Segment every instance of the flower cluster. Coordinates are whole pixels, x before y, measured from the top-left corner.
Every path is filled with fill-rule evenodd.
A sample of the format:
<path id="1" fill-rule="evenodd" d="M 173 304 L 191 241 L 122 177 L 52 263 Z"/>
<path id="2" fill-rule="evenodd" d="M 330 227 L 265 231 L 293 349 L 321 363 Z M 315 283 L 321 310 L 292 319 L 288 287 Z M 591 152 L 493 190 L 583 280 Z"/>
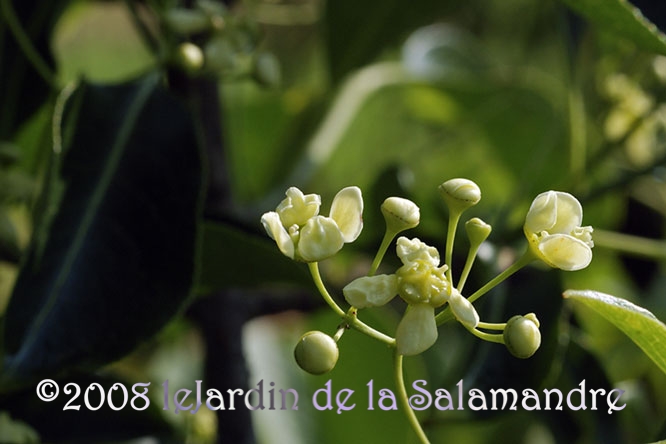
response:
<path id="1" fill-rule="evenodd" d="M 344 243 L 353 242 L 360 234 L 363 224 L 362 220 L 363 202 L 361 192 L 358 187 L 346 187 L 334 197 L 329 217 L 319 215 L 321 196 L 314 194 L 304 195 L 298 188 L 292 187 L 286 191 L 286 197 L 278 206 L 276 211 L 266 213 L 262 216 L 261 221 L 269 236 L 275 240 L 281 252 L 292 259 L 307 262 L 317 262 L 334 255 L 341 249 Z"/>
<path id="2" fill-rule="evenodd" d="M 468 297 L 463 296 L 464 286 L 480 246 L 491 234 L 491 226 L 475 216 L 464 224 L 470 246 L 466 263 L 455 285 L 451 268 L 453 245 L 457 225 L 462 214 L 481 200 L 481 191 L 475 183 L 467 179 L 453 179 L 440 184 L 439 191 L 450 213 L 444 262 L 438 250 L 416 238 L 398 237 L 394 247 L 401 264 L 393 273 L 375 274 L 388 248 L 399 233 L 419 226 L 420 210 L 416 204 L 404 198 L 388 197 L 381 206 L 386 225 L 384 238 L 368 274 L 354 280 L 343 288 L 344 298 L 351 307 L 346 311 L 341 309 L 330 295 L 319 274 L 317 262 L 337 254 L 344 244 L 356 240 L 363 227 L 362 217 L 363 203 L 361 192 L 357 187 L 345 187 L 334 198 L 329 216 L 320 216 L 321 197 L 315 194 L 305 194 L 293 187 L 287 190 L 286 197 L 275 210 L 264 214 L 261 220 L 265 229 L 283 254 L 293 259 L 308 263 L 317 287 L 328 304 L 344 319 L 333 338 L 321 332 L 307 334 L 296 349 L 296 358 L 300 366 L 311 373 L 319 374 L 332 369 L 338 357 L 336 342 L 350 326 L 395 348 L 399 355 L 416 355 L 426 350 L 437 341 L 439 325 L 454 318 L 474 335 L 484 340 L 504 344 L 509 352 L 518 358 L 526 358 L 535 353 L 540 344 L 539 320 L 533 313 L 515 316 L 505 323 L 482 323 L 472 303 L 509 276 L 533 260 L 539 260 L 552 267 L 568 271 L 579 270 L 588 266 L 592 257 L 592 227 L 582 227 L 582 207 L 575 197 L 565 192 L 549 191 L 538 195 L 533 201 L 525 219 L 524 232 L 528 242 L 527 250 L 521 259 Z M 359 320 L 357 310 L 383 306 L 397 296 L 406 304 L 404 314 L 397 327 L 394 338 L 381 333 Z M 483 330 L 500 331 L 493 334 Z"/>

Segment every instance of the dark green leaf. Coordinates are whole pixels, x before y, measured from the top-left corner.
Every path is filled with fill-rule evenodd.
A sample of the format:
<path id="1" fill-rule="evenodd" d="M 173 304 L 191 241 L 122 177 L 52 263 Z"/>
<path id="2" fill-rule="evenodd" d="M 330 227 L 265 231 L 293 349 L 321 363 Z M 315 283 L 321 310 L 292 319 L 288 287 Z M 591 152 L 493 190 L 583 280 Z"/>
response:
<path id="1" fill-rule="evenodd" d="M 71 130 L 59 171 L 63 187 L 62 201 L 50 225 L 36 232 L 46 234 L 44 242 L 34 238 L 27 262 L 21 269 L 6 315 L 6 357 L 5 378 L 26 378 L 56 374 L 71 367 L 98 366 L 121 357 L 142 340 L 154 334 L 176 314 L 188 296 L 193 280 L 201 183 L 201 164 L 192 122 L 185 110 L 159 86 L 159 76 L 153 75 L 131 84 L 106 87 L 83 85 L 72 98 L 65 115 L 64 125 Z"/>
<path id="2" fill-rule="evenodd" d="M 63 8 L 69 2 L 65 0 L 28 0 L 24 1 L 5 1 L 1 12 L 3 16 L 0 22 L 0 64 L 4 69 L 0 69 L 0 139 L 10 139 L 16 129 L 42 105 L 47 99 L 51 88 L 35 69 L 33 64 L 27 58 L 10 31 L 6 17 L 8 4 L 14 8 L 16 19 L 24 30 L 36 53 L 53 69 L 53 60 L 50 53 L 50 40 L 53 28 Z"/>
<path id="3" fill-rule="evenodd" d="M 56 400 L 49 402 L 41 401 L 36 395 L 34 385 L 0 399 L 0 411 L 9 411 L 13 420 L 19 420 L 29 425 L 39 433 L 42 442 L 61 443 L 81 443 L 121 441 L 149 436 L 160 438 L 162 442 L 182 442 L 182 438 L 177 440 L 174 431 L 161 414 L 161 405 L 154 401 L 154 396 L 146 410 L 134 410 L 131 403 L 136 394 L 132 391 L 133 382 L 124 381 L 116 376 L 78 375 L 70 378 L 55 380 L 59 387 L 59 394 Z M 95 383 L 99 384 L 107 395 L 112 392 L 111 398 L 114 405 L 119 408 L 124 402 L 123 388 L 110 389 L 117 383 L 122 384 L 127 391 L 127 403 L 124 408 L 117 410 L 111 409 L 106 398 L 100 410 L 90 410 L 85 403 L 85 391 Z M 102 404 L 99 387 L 94 386 L 88 393 L 89 404 L 94 408 Z M 161 382 L 150 382 L 147 394 L 149 396 L 162 391 Z M 76 383 L 81 390 L 80 395 L 74 399 L 75 391 L 67 394 L 64 390 L 68 383 Z M 144 407 L 145 401 L 137 396 L 134 405 L 138 408 Z M 78 410 L 64 408 L 71 399 L 71 406 L 79 406 Z M 145 389 L 138 385 L 135 392 L 142 393 Z M 72 385 L 69 389 L 76 390 Z"/>
<path id="4" fill-rule="evenodd" d="M 566 5 L 579 14 L 606 31 L 629 40 L 644 50 L 662 54 L 666 54 L 666 37 L 658 28 L 642 15 L 641 11 L 625 0 L 562 0 Z"/>
<path id="5" fill-rule="evenodd" d="M 18 242 L 16 230 L 13 223 L 4 209 L 0 207 L 0 261 L 6 261 L 14 263 L 19 263 L 21 252 Z"/>
<path id="6" fill-rule="evenodd" d="M 579 301 L 589 307 L 615 325 L 632 339 L 660 369 L 666 373 L 666 325 L 656 318 L 651 312 L 624 299 L 602 293 L 589 290 L 566 290 L 563 297 Z"/>
<path id="7" fill-rule="evenodd" d="M 405 33 L 419 26 L 432 23 L 433 19 L 455 8 L 450 2 L 439 2 L 424 0 L 413 2 L 406 8 L 403 2 L 392 0 L 387 1 L 371 0 L 360 2 L 352 0 L 340 0 L 332 2 L 327 2 L 325 15 L 328 32 L 328 52 L 330 56 L 331 70 L 335 79 L 340 79 L 350 71 L 373 61 L 387 45 L 396 45 L 405 38 Z"/>
<path id="8" fill-rule="evenodd" d="M 203 225 L 200 272 L 197 287 L 197 293 L 207 294 L 220 289 L 232 287 L 248 287 L 277 282 L 294 284 L 311 285 L 306 264 L 295 262 L 280 253 L 277 246 L 267 235 L 251 233 L 229 225 L 208 222 Z"/>

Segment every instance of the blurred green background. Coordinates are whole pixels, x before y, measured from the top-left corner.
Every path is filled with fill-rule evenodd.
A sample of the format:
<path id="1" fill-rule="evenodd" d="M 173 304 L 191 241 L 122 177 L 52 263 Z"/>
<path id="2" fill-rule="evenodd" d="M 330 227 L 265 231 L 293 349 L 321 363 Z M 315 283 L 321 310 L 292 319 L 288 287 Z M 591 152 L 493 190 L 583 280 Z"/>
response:
<path id="1" fill-rule="evenodd" d="M 272 380 L 277 388 L 295 388 L 301 396 L 298 411 L 256 411 L 251 416 L 258 443 L 411 443 L 417 440 L 401 413 L 367 409 L 367 383 L 393 390 L 391 351 L 352 330 L 340 342 L 340 360 L 332 373 L 317 377 L 302 373 L 292 358 L 294 344 L 306 330 L 317 329 L 333 334 L 339 319 L 317 302 L 317 294 L 302 276 L 306 265 L 292 266 L 260 231 L 259 216 L 277 205 L 288 185 L 322 195 L 324 215 L 336 191 L 351 184 L 362 188 L 365 202 L 364 230 L 359 240 L 322 265 L 325 279 L 337 293 L 351 279 L 365 273 L 384 233 L 379 204 L 391 194 L 410 198 L 421 206 L 421 225 L 411 233 L 443 251 L 448 214 L 435 189 L 453 176 L 470 178 L 480 186 L 484 199 L 465 216 L 481 218 L 494 228 L 467 285 L 468 292 L 480 287 L 520 253 L 525 243 L 521 227 L 530 202 L 539 193 L 552 189 L 572 192 L 584 205 L 584 224 L 595 227 L 594 262 L 585 270 L 569 273 L 529 266 L 485 297 L 478 306 L 483 321 L 504 323 L 511 315 L 535 312 L 542 321 L 543 346 L 531 360 L 517 361 L 501 345 L 482 343 L 456 324 L 441 327 L 437 346 L 406 362 L 406 381 L 425 379 L 432 394 L 438 387 L 453 391 L 459 379 L 469 388 L 558 388 L 567 392 L 586 379 L 588 387 L 621 388 L 626 408 L 609 416 L 602 403 L 598 411 L 426 411 L 418 413 L 432 442 L 486 443 L 653 442 L 666 437 L 666 376 L 627 336 L 591 310 L 561 299 L 564 289 L 592 289 L 630 300 L 666 320 L 666 108 L 666 42 L 651 48 L 650 38 L 615 32 L 613 21 L 631 30 L 623 14 L 588 22 L 559 1 L 376 1 L 246 1 L 229 6 L 231 11 L 260 25 L 259 50 L 276 55 L 281 67 L 281 85 L 267 89 L 248 77 L 217 77 L 222 110 L 220 123 L 233 201 L 244 232 L 204 237 L 197 293 L 233 288 L 252 299 L 256 288 L 306 290 L 314 303 L 286 305 L 279 313 L 256 317 L 241 326 L 250 389 Z M 60 2 L 62 14 L 53 13 L 51 30 L 45 37 L 61 86 L 81 78 L 93 84 L 118 85 L 164 66 L 165 46 L 154 52 L 136 28 L 137 15 L 157 37 L 162 32 L 157 11 L 175 6 L 175 1 L 136 2 L 134 18 L 127 2 L 107 1 Z M 44 189 L 45 166 L 52 145 L 49 136 L 54 100 L 53 95 L 1 135 L 9 160 L 0 164 L 0 248 L 0 314 L 8 304 L 20 264 L 31 238 L 37 190 Z M 158 334 L 139 344 L 132 353 L 94 373 L 110 380 L 152 381 L 153 403 L 161 408 L 160 384 L 168 378 L 171 387 L 193 388 L 195 379 L 204 379 L 206 357 L 202 328 L 182 309 Z M 154 429 L 129 432 L 127 439 L 153 434 L 166 442 L 226 442 L 215 414 L 204 407 L 195 415 L 158 411 Z M 31 392 L 5 397 L 0 407 L 14 419 L 11 427 L 30 426 L 48 442 L 113 442 L 114 434 L 57 434 L 37 412 L 41 405 L 16 409 L 20 399 L 35 395 Z M 341 414 L 315 411 L 309 399 L 330 379 L 335 390 L 352 388 L 357 407 Z M 400 302 L 361 314 L 365 322 L 392 333 L 405 307 Z M 456 241 L 454 268 L 461 270 L 468 242 L 461 233 Z M 398 261 L 390 249 L 384 268 L 390 273 Z M 219 349 L 223 363 L 242 358 Z M 104 412 L 98 421 L 112 424 L 115 412 Z M 4 59 L 0 69 L 8 73 L 17 68 Z M 128 411 L 127 431 L 144 418 L 133 419 Z M 644 11 L 658 26 L 666 15 L 652 15 Z M 2 39 L 11 39 L 4 23 Z M 2 106 L 13 105 L 8 94 Z"/>

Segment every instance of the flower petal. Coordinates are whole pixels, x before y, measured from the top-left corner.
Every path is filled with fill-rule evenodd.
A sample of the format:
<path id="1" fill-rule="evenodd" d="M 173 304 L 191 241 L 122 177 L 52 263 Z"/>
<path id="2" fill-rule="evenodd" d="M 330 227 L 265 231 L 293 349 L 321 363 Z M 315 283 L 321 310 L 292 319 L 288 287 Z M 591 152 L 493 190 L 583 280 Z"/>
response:
<path id="1" fill-rule="evenodd" d="M 556 234 L 544 237 L 539 243 L 538 248 L 544 261 L 553 267 L 568 271 L 573 271 L 582 269 L 588 266 L 592 258 L 592 252 L 590 247 L 584 242 L 571 236 L 562 234 Z"/>
<path id="2" fill-rule="evenodd" d="M 543 231 L 549 231 L 557 221 L 557 195 L 555 191 L 548 191 L 538 195 L 533 201 L 527 214 L 524 229 L 526 233 L 539 233 Z"/>
<path id="3" fill-rule="evenodd" d="M 405 266 L 420 260 L 434 267 L 439 267 L 440 257 L 438 251 L 435 247 L 429 246 L 417 238 L 409 239 L 403 236 L 397 239 L 396 250 L 397 254 Z"/>
<path id="4" fill-rule="evenodd" d="M 276 211 L 279 215 L 283 225 L 288 228 L 294 225 L 302 226 L 312 217 L 318 215 L 321 202 L 321 196 L 314 194 L 304 195 L 301 190 L 295 187 L 290 187 L 285 193 L 287 197 L 278 205 Z"/>
<path id="5" fill-rule="evenodd" d="M 557 216 L 555 224 L 548 230 L 550 234 L 554 234 L 558 233 L 563 234 L 570 234 L 575 227 L 579 227 L 582 222 L 582 207 L 579 201 L 571 194 L 557 191 L 555 193 L 557 197 L 557 203 L 556 208 Z"/>
<path id="6" fill-rule="evenodd" d="M 300 232 L 300 238 L 298 242 L 297 252 L 301 259 L 307 262 L 314 262 L 322 260 L 331 256 L 338 252 L 344 244 L 342 234 L 335 221 L 328 217 L 320 216 L 316 216 L 309 219 Z"/>
<path id="7" fill-rule="evenodd" d="M 261 222 L 268 235 L 274 240 L 276 241 L 278 247 L 283 254 L 293 259 L 294 257 L 294 243 L 286 230 L 282 224 L 279 215 L 275 212 L 267 212 L 261 217 Z"/>
<path id="8" fill-rule="evenodd" d="M 374 276 L 366 276 L 356 279 L 343 288 L 343 293 L 347 302 L 351 305 L 360 308 L 381 306 L 389 302 L 393 297 L 397 295 L 398 290 L 397 286 L 398 280 L 395 275 L 378 275 Z"/>
<path id="9" fill-rule="evenodd" d="M 437 339 L 438 333 L 434 313 L 434 308 L 426 304 L 417 304 L 415 305 L 409 305 L 402 319 L 397 328 L 396 335 L 396 344 L 398 353 L 406 356 L 419 354 L 433 345 Z"/>
<path id="10" fill-rule="evenodd" d="M 454 290 L 449 298 L 448 302 L 454 315 L 455 315 L 456 319 L 468 328 L 475 328 L 479 322 L 479 316 L 472 304 L 456 290 Z"/>
<path id="11" fill-rule="evenodd" d="M 358 187 L 354 186 L 345 188 L 338 192 L 333 201 L 331 209 L 330 216 L 338 225 L 343 237 L 345 243 L 353 242 L 359 236 L 363 226 L 362 214 L 363 210 L 363 201 L 361 191 Z"/>

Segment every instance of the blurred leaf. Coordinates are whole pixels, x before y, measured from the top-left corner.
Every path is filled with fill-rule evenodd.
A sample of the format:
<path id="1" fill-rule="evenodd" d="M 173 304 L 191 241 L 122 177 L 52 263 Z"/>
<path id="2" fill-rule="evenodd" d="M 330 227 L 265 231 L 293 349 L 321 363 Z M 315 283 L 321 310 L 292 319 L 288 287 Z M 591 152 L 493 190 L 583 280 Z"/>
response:
<path id="1" fill-rule="evenodd" d="M 8 172 L 0 171 L 0 203 L 5 203 L 26 202 L 30 200 L 34 191 L 34 181 L 30 176 L 18 170 Z"/>
<path id="2" fill-rule="evenodd" d="M 326 3 L 325 19 L 328 30 L 328 51 L 333 78 L 339 80 L 351 71 L 373 61 L 387 46 L 396 45 L 405 37 L 405 33 L 420 26 L 431 23 L 435 19 L 451 11 L 455 7 L 449 2 L 440 2 L 429 0 L 421 0 L 411 3 L 407 9 L 401 1 L 393 0 L 386 1 L 374 0 L 359 2 L 352 0 L 340 0 Z"/>
<path id="3" fill-rule="evenodd" d="M 230 225 L 206 222 L 203 227 L 200 261 L 200 271 L 196 289 L 198 294 L 209 294 L 216 290 L 233 286 L 247 287 L 279 282 L 296 284 L 311 285 L 306 264 L 296 262 L 281 254 L 276 245 L 267 235 L 259 235 L 245 231 Z"/>
<path id="4" fill-rule="evenodd" d="M 16 230 L 13 223 L 4 209 L 0 207 L 0 261 L 6 261 L 14 263 L 19 263 L 21 252 L 18 242 Z"/>
<path id="5" fill-rule="evenodd" d="M 8 166 L 15 163 L 19 158 L 20 154 L 19 150 L 17 146 L 11 143 L 7 142 L 0 142 L 0 167 Z"/>
<path id="6" fill-rule="evenodd" d="M 136 344 L 155 333 L 175 315 L 188 297 L 193 280 L 201 175 L 201 164 L 192 121 L 186 111 L 160 87 L 160 76 L 152 75 L 130 84 L 111 86 L 83 85 L 72 97 L 64 117 L 64 125 L 71 134 L 66 139 L 60 173 L 63 184 L 63 199 L 50 225 L 36 232 L 47 234 L 42 250 L 39 239 L 34 239 L 28 258 L 20 272 L 6 315 L 6 378 L 29 378 L 44 375 L 54 376 L 73 367 L 95 367 L 116 359 L 130 351 Z"/>
<path id="7" fill-rule="evenodd" d="M 10 139 L 16 129 L 43 104 L 50 94 L 50 87 L 37 72 L 34 67 L 28 60 L 12 35 L 6 20 L 6 5 L 2 5 L 3 20 L 0 20 L 0 66 L 12 69 L 0 69 L 0 139 Z M 15 15 L 39 55 L 47 64 L 52 66 L 53 62 L 50 52 L 50 39 L 53 28 L 67 0 L 28 0 L 24 1 L 5 1 L 14 8 Z"/>
<path id="8" fill-rule="evenodd" d="M 564 297 L 581 302 L 594 310 L 616 326 L 631 338 L 657 365 L 660 369 L 666 373 L 666 325 L 660 321 L 649 311 L 623 299 L 602 293 L 589 290 L 568 290 L 564 292 Z"/>
<path id="9" fill-rule="evenodd" d="M 561 0 L 570 8 L 593 23 L 616 36 L 626 38 L 644 50 L 662 54 L 666 54 L 666 36 L 635 7 L 629 2 L 625 0 Z"/>
<path id="10" fill-rule="evenodd" d="M 35 394 L 35 387 L 30 387 L 7 396 L 0 398 L 0 409 L 9 411 L 13 419 L 23 421 L 39 433 L 42 442 L 63 443 L 115 442 L 150 436 L 160 438 L 160 442 L 182 442 L 182 438 L 176 439 L 175 432 L 162 416 L 160 407 L 152 398 L 147 410 L 135 410 L 130 403 L 136 395 L 132 389 L 133 383 L 124 381 L 116 376 L 78 375 L 70 378 L 55 380 L 59 387 L 59 397 L 51 402 L 41 401 Z M 127 403 L 124 408 L 117 410 L 111 409 L 107 400 L 99 410 L 92 411 L 85 404 L 86 390 L 94 383 L 100 384 L 107 397 L 113 385 L 120 382 L 127 391 Z M 102 404 L 99 387 L 89 390 L 89 404 L 94 407 Z M 112 391 L 112 401 L 117 408 L 123 404 L 123 390 L 119 387 Z M 73 400 L 75 392 L 65 393 L 65 386 L 70 383 L 77 384 L 81 390 L 80 396 Z M 163 388 L 152 381 L 148 388 L 147 397 Z M 79 410 L 63 409 L 71 399 L 71 406 L 80 406 Z M 141 409 L 144 405 L 144 400 L 138 397 L 134 404 Z M 138 386 L 135 392 L 142 393 L 144 388 Z"/>

